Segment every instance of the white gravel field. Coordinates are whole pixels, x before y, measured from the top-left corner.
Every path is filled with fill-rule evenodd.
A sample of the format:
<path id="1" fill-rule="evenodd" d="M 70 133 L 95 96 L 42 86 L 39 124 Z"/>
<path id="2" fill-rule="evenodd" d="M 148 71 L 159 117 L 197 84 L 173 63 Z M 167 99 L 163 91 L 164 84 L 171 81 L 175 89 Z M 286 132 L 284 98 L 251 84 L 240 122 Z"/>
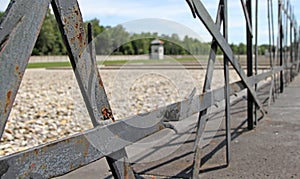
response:
<path id="1" fill-rule="evenodd" d="M 68 69 L 62 70 L 28 69 L 25 74 L 12 110 L 3 136 L 1 140 L 0 151 L 0 156 L 2 156 L 27 149 L 31 147 L 35 146 L 77 133 L 92 127 L 88 114 L 83 102 L 73 71 Z M 195 87 L 197 90 L 197 94 L 201 93 L 206 69 L 200 70 L 171 69 L 165 70 L 154 70 L 156 69 L 140 70 L 135 70 L 101 70 L 101 74 L 115 118 L 119 120 L 139 113 L 148 112 L 159 107 L 187 98 Z M 224 82 L 223 74 L 223 70 L 216 70 L 212 84 L 214 89 L 223 86 Z M 235 72 L 231 72 L 231 82 L 239 80 Z"/>

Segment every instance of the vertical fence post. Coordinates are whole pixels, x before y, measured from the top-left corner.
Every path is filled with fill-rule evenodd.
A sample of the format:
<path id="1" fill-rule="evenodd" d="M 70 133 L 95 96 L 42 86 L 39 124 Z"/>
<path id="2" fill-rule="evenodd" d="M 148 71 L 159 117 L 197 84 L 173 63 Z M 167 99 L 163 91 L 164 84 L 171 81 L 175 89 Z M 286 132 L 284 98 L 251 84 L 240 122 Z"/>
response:
<path id="1" fill-rule="evenodd" d="M 270 70 L 274 70 L 273 69 L 274 64 L 276 66 L 279 64 L 276 64 L 276 60 L 275 60 L 276 58 L 275 57 L 276 53 L 274 47 L 275 49 L 275 39 L 274 22 L 274 15 L 273 4 L 273 0 L 271 0 L 271 23 L 272 29 L 271 27 L 272 41 L 272 60 L 273 58 L 272 65 L 272 69 Z M 272 89 L 271 94 L 272 92 L 273 101 L 275 101 L 277 87 L 276 76 L 278 74 L 275 74 L 271 77 L 273 78 L 272 81 Z"/>
<path id="2" fill-rule="evenodd" d="M 297 39 L 297 62 L 296 73 L 298 74 L 300 70 L 300 66 L 299 68 L 300 62 L 300 58 L 299 60 L 300 54 L 299 55 L 300 51 L 300 48 L 299 50 L 300 46 L 300 27 L 296 26 L 297 36 L 296 41 Z"/>
<path id="3" fill-rule="evenodd" d="M 224 94 L 225 96 L 225 107 L 226 125 L 226 162 L 228 166 L 231 158 L 230 151 L 231 145 L 230 147 L 231 139 L 231 131 L 230 112 L 230 91 L 229 80 L 230 82 L 229 75 L 229 61 L 226 55 L 224 53 L 224 68 L 225 86 Z M 228 43 L 228 15 L 227 0 L 224 0 L 223 15 L 223 33 L 224 37 Z"/>
<path id="4" fill-rule="evenodd" d="M 273 5 L 272 0 L 268 0 L 268 21 L 269 39 L 269 61 L 271 70 L 273 70 L 273 38 L 274 35 L 273 30 Z M 270 90 L 269 93 L 268 106 L 272 105 L 271 104 L 272 97 L 275 95 L 273 95 L 274 79 L 272 75 L 271 80 Z"/>
<path id="5" fill-rule="evenodd" d="M 278 3 L 279 3 L 278 8 L 278 15 L 279 19 L 278 17 L 279 29 L 279 48 L 280 56 L 279 58 L 280 62 L 279 62 L 281 67 L 283 67 L 283 32 L 282 17 L 283 17 L 282 14 L 282 0 L 279 0 Z M 283 73 L 283 69 L 280 73 L 280 93 L 283 93 L 284 89 L 284 84 Z"/>
<path id="6" fill-rule="evenodd" d="M 255 7 L 255 75 L 258 75 L 258 0 L 256 0 Z M 258 123 L 257 108 L 257 105 L 254 112 L 255 121 L 255 125 L 259 124 Z M 255 85 L 255 91 L 257 91 L 257 87 L 258 87 L 256 83 Z"/>
<path id="7" fill-rule="evenodd" d="M 297 39 L 298 41 L 297 36 L 298 38 L 297 33 L 297 24 L 295 18 L 294 20 L 294 27 L 293 25 L 294 33 L 294 41 L 293 39 L 294 45 L 294 60 L 295 66 L 294 77 L 298 72 L 298 65 L 297 67 L 298 63 L 298 43 Z"/>
<path id="8" fill-rule="evenodd" d="M 289 13 L 288 15 L 289 9 L 288 10 L 289 2 L 288 0 L 287 0 L 284 7 L 285 24 L 283 25 L 285 25 L 285 29 L 284 42 L 285 42 L 284 47 L 284 58 L 285 74 L 284 72 L 285 76 L 285 85 L 289 82 L 288 75 L 288 63 L 289 59 L 288 50 L 288 36 L 289 34 L 288 29 L 289 25 L 288 23 L 288 19 Z"/>
<path id="9" fill-rule="evenodd" d="M 247 76 L 249 77 L 253 75 L 253 47 L 252 36 L 250 27 L 247 26 Z M 253 112 L 254 108 L 254 100 L 251 94 L 250 90 L 249 89 L 247 94 L 248 98 L 248 129 L 251 130 L 254 128 Z M 249 22 L 251 25 L 252 28 L 252 4 L 251 0 L 246 0 L 246 4 L 249 17 Z"/>
<path id="10" fill-rule="evenodd" d="M 291 64 L 290 73 L 290 81 L 294 80 L 293 79 L 293 66 L 294 68 L 293 61 L 294 63 L 293 55 L 294 51 L 293 44 L 293 23 L 292 18 L 292 14 L 291 12 L 290 27 L 290 60 Z M 291 11 L 291 6 L 290 9 Z"/>
<path id="11" fill-rule="evenodd" d="M 294 62 L 295 68 L 293 73 L 293 77 L 295 77 L 297 72 L 296 71 L 297 67 L 296 69 L 297 59 L 298 61 L 297 56 L 297 51 L 298 53 L 297 46 L 297 40 L 296 42 L 297 36 L 296 27 L 297 27 L 295 16 L 292 17 L 294 17 L 293 20 L 293 34 L 294 34 L 293 38 L 294 36 L 293 41 L 294 55 L 293 53 L 294 57 Z M 294 11 L 293 14 L 294 16 Z"/>

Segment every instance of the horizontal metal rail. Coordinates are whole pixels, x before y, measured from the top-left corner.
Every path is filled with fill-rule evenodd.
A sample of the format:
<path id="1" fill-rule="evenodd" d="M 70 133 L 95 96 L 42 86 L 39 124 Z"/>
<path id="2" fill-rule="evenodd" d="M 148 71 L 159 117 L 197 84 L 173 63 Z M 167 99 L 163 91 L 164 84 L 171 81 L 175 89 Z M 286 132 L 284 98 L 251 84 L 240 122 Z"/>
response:
<path id="1" fill-rule="evenodd" d="M 224 87 L 214 90 L 177 103 L 175 103 L 151 112 L 131 117 L 103 127 L 98 127 L 82 133 L 41 146 L 36 147 L 25 151 L 7 156 L 0 159 L 0 177 L 5 178 L 32 177 L 41 177 L 46 178 L 59 176 L 79 168 L 115 152 L 140 140 L 158 131 L 165 129 L 164 124 L 165 121 L 176 121 L 185 119 L 192 115 L 204 110 L 224 100 Z M 284 68 L 278 67 L 271 71 L 254 76 L 248 78 L 249 85 L 253 85 L 271 76 L 280 72 Z M 233 95 L 247 88 L 241 80 L 234 83 L 230 84 L 230 94 Z"/>

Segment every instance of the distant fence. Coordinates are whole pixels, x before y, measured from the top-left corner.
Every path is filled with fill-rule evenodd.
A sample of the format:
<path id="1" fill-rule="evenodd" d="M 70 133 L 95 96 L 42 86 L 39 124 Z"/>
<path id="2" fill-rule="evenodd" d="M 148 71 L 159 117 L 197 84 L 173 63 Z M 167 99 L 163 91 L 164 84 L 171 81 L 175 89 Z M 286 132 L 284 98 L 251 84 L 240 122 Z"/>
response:
<path id="1" fill-rule="evenodd" d="M 103 55 L 97 55 L 96 57 L 97 61 L 103 61 L 107 60 L 111 61 L 118 60 L 147 60 L 149 59 L 149 55 L 118 55 L 114 56 L 114 55 L 109 56 Z M 29 62 L 33 63 L 40 62 L 61 62 L 70 61 L 69 56 L 31 56 Z"/>
<path id="2" fill-rule="evenodd" d="M 107 61 L 126 60 L 148 60 L 150 59 L 148 54 L 143 54 L 145 55 L 109 55 L 111 56 L 103 55 L 97 55 L 96 58 L 97 61 L 104 61 L 109 60 Z M 63 62 L 70 61 L 69 57 L 67 55 L 65 56 L 31 56 L 29 61 L 30 63 L 45 62 Z M 207 60 L 208 55 L 198 55 L 194 56 L 190 55 L 164 55 L 165 59 L 172 59 L 191 58 L 202 59 L 206 58 Z M 246 55 L 241 55 L 237 57 L 239 58 L 237 59 L 246 59 Z M 220 55 L 216 57 L 222 59 L 223 57 L 224 56 Z"/>

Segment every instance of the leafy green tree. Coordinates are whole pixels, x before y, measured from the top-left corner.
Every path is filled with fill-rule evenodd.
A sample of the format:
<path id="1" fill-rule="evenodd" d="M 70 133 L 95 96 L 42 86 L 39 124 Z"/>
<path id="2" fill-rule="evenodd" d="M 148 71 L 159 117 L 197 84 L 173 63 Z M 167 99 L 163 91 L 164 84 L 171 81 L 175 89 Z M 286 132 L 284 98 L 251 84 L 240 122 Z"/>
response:
<path id="1" fill-rule="evenodd" d="M 54 16 L 49 9 L 48 11 L 44 21 L 37 40 L 35 46 L 33 50 L 32 55 L 62 55 L 66 54 L 66 49 L 63 42 L 56 20 Z"/>
<path id="2" fill-rule="evenodd" d="M 5 13 L 0 11 L 0 18 L 4 15 L 4 14 Z"/>
<path id="3" fill-rule="evenodd" d="M 230 44 L 230 46 L 232 50 L 235 55 L 238 54 L 239 54 L 239 47 L 235 44 L 231 43 L 233 44 Z"/>
<path id="4" fill-rule="evenodd" d="M 132 44 L 132 42 L 128 42 L 126 43 L 120 47 L 120 52 L 124 53 L 122 54 L 125 55 L 134 55 L 134 50 Z"/>
<path id="5" fill-rule="evenodd" d="M 134 49 L 134 54 L 138 55 L 143 54 L 148 54 L 150 53 L 150 49 L 151 41 L 155 39 L 158 36 L 156 32 L 156 34 L 146 33 L 142 33 L 140 34 L 132 34 L 130 38 L 130 40 L 132 45 L 133 51 Z"/>
<path id="6" fill-rule="evenodd" d="M 239 55 L 243 55 L 247 53 L 247 48 L 245 44 L 241 43 L 238 45 L 238 53 Z"/>
<path id="7" fill-rule="evenodd" d="M 87 32 L 87 27 L 89 23 L 92 25 L 93 35 L 94 38 L 97 38 L 98 35 L 102 33 L 105 29 L 105 27 L 100 25 L 100 20 L 99 20 L 95 18 L 94 19 L 84 22 L 84 24 L 86 32 Z"/>
<path id="8" fill-rule="evenodd" d="M 263 44 L 258 47 L 258 51 L 259 55 L 265 55 L 266 51 L 268 52 L 269 50 L 269 45 L 267 44 Z"/>
<path id="9" fill-rule="evenodd" d="M 131 49 L 133 48 L 129 46 L 128 47 L 128 43 L 126 48 L 121 46 L 129 42 L 130 36 L 130 34 L 125 30 L 123 26 L 119 25 L 115 27 L 106 27 L 104 31 L 97 36 L 95 44 L 96 44 L 96 50 L 97 54 L 105 55 L 116 54 L 124 54 L 124 49 L 128 50 L 127 51 L 126 53 L 132 53 Z"/>

